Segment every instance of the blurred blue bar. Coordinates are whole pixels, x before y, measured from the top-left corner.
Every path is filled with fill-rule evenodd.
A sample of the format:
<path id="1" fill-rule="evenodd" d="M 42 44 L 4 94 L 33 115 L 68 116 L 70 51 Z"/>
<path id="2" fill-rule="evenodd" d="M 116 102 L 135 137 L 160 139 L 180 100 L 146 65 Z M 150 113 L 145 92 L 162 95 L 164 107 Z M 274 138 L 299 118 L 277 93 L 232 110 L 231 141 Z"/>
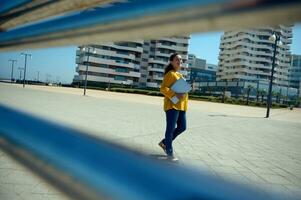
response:
<path id="1" fill-rule="evenodd" d="M 117 3 L 110 7 L 87 10 L 83 12 L 78 13 L 60 17 L 60 18 L 36 24 L 31 25 L 6 32 L 0 33 L 0 44 L 6 42 L 17 40 L 30 37 L 69 30 L 82 28 L 99 24 L 106 24 L 129 19 L 133 19 L 162 12 L 173 12 L 176 10 L 185 9 L 186 7 L 190 7 L 202 5 L 204 6 L 222 2 L 229 2 L 229 0 L 213 0 L 215 1 L 206 0 L 202 1 L 198 0 L 163 0 L 130 0 L 129 2 L 121 3 Z"/>
<path id="2" fill-rule="evenodd" d="M 23 24 L 16 27 L 11 27 L 6 31 L 0 32 L 0 50 L 11 50 L 27 48 L 44 47 L 63 45 L 81 45 L 96 42 L 94 37 L 97 37 L 97 42 L 107 42 L 112 40 L 117 41 L 130 39 L 142 39 L 145 37 L 159 37 L 168 35 L 187 34 L 190 32 L 219 30 L 223 29 L 236 28 L 240 26 L 247 27 L 251 26 L 281 23 L 293 23 L 301 19 L 301 14 L 299 11 L 301 7 L 301 1 L 295 0 L 282 0 L 278 1 L 262 0 L 244 0 L 240 1 L 234 0 L 163 0 L 130 0 L 121 3 L 117 2 L 108 7 L 97 7 L 80 12 L 76 11 L 63 15 L 56 14 L 57 16 L 51 16 L 38 22 L 33 21 L 26 25 Z M 247 16 L 252 19 L 246 21 L 240 18 L 239 15 Z M 150 28 L 156 28 L 154 34 L 149 31 Z M 265 20 L 260 20 L 263 16 Z M 183 25 L 188 26 L 183 29 Z"/>
<path id="3" fill-rule="evenodd" d="M 265 192 L 265 193 L 232 182 L 228 182 L 209 176 L 205 173 L 198 172 L 186 169 L 177 164 L 159 161 L 138 153 L 77 131 L 51 123 L 0 105 L 0 147 L 5 150 L 5 144 L 9 144 L 9 147 L 13 150 L 31 155 L 39 162 L 45 163 L 53 169 L 59 174 L 63 174 L 72 178 L 86 189 L 84 193 L 71 185 L 69 185 L 73 194 L 79 194 L 71 198 L 79 197 L 86 199 L 95 199 L 86 194 L 96 194 L 97 197 L 105 197 L 111 199 L 127 199 L 132 200 L 139 199 L 178 199 L 243 200 L 251 200 L 282 199 L 281 196 Z M 64 192 L 64 187 L 58 188 Z M 41 171 L 45 168 L 39 167 Z M 59 182 L 60 176 L 56 180 Z"/>
<path id="4" fill-rule="evenodd" d="M 1 0 L 0 3 L 0 15 L 8 11 L 21 6 L 30 2 L 32 2 L 32 0 Z"/>

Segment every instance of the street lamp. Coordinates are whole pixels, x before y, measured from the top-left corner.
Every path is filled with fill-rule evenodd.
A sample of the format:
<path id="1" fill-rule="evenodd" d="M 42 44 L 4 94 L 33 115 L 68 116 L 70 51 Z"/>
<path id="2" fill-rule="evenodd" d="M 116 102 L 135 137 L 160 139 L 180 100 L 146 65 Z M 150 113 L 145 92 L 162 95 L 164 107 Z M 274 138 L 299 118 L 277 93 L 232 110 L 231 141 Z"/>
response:
<path id="1" fill-rule="evenodd" d="M 87 52 L 87 58 L 86 67 L 85 78 L 84 91 L 84 95 L 86 95 L 87 81 L 88 70 L 89 64 L 89 62 L 90 52 L 91 54 L 90 50 L 92 50 L 92 53 L 95 54 L 96 54 L 96 50 L 94 48 L 87 46 L 82 49 L 84 51 L 84 55 L 86 55 L 86 50 Z"/>
<path id="2" fill-rule="evenodd" d="M 23 83 L 23 89 L 25 86 L 26 73 L 27 59 L 28 55 L 31 59 L 32 57 L 32 55 L 28 53 L 21 53 L 21 56 L 24 56 L 25 58 L 24 70 Z"/>
<path id="3" fill-rule="evenodd" d="M 9 62 L 13 63 L 12 64 L 11 77 L 11 83 L 13 83 L 13 75 L 14 69 L 14 65 L 17 61 L 18 60 L 10 59 L 9 58 Z"/>
<path id="4" fill-rule="evenodd" d="M 272 88 L 274 76 L 275 61 L 276 57 L 276 53 L 277 45 L 282 45 L 282 42 L 280 40 L 280 35 L 278 35 L 275 31 L 269 38 L 270 41 L 274 42 L 274 49 L 273 53 L 272 66 L 270 79 L 268 95 L 267 102 L 267 107 L 266 118 L 269 118 L 270 110 L 270 108 L 272 104 Z"/>

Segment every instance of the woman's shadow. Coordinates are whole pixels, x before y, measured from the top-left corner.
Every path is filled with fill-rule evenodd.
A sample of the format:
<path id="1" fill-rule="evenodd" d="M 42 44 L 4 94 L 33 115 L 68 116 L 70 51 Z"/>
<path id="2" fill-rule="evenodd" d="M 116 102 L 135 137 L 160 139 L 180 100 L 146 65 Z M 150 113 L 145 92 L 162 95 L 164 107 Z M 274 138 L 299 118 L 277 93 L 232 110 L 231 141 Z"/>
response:
<path id="1" fill-rule="evenodd" d="M 156 154 L 149 154 L 150 157 L 154 159 L 173 163 L 177 162 L 175 163 L 180 162 L 178 160 L 174 161 L 173 161 L 166 156 L 168 155 Z"/>

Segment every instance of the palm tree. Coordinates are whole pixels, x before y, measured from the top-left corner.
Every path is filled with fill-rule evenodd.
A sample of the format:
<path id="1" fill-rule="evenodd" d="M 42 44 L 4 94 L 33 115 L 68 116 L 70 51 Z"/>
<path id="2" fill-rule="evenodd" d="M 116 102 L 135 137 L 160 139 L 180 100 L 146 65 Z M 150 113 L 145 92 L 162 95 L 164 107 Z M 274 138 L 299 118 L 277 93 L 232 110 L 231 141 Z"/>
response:
<path id="1" fill-rule="evenodd" d="M 275 97 L 276 95 L 276 102 L 279 103 L 281 99 L 282 95 L 281 92 L 276 92 Z"/>
<path id="2" fill-rule="evenodd" d="M 266 95 L 266 91 L 261 89 L 259 90 L 258 91 L 258 95 L 262 96 L 261 97 L 261 102 L 265 101 L 264 100 L 264 96 Z"/>
<path id="3" fill-rule="evenodd" d="M 225 101 L 225 99 L 226 87 L 223 88 L 222 98 L 221 102 L 224 103 Z"/>
<path id="4" fill-rule="evenodd" d="M 261 90 L 257 89 L 256 94 L 256 102 L 260 101 L 259 100 L 260 91 Z"/>
<path id="5" fill-rule="evenodd" d="M 249 85 L 247 87 L 247 100 L 246 105 L 250 104 L 249 103 L 249 101 L 250 93 L 253 88 L 253 86 Z"/>
<path id="6" fill-rule="evenodd" d="M 272 91 L 272 95 L 271 106 L 273 102 L 273 97 L 275 97 L 276 98 L 276 102 L 277 104 L 277 99 L 278 92 Z"/>

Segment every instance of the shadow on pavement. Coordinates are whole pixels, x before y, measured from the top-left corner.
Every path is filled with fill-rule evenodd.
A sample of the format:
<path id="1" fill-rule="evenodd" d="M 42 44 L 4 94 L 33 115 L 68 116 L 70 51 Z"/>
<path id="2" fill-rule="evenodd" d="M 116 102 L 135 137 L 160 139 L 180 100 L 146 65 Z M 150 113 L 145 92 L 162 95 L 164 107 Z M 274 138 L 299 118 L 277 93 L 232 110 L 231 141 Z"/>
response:
<path id="1" fill-rule="evenodd" d="M 255 117 L 241 116 L 230 115 L 220 114 L 212 114 L 207 116 L 212 117 L 223 117 L 238 118 L 247 118 L 260 119 L 265 117 Z"/>

